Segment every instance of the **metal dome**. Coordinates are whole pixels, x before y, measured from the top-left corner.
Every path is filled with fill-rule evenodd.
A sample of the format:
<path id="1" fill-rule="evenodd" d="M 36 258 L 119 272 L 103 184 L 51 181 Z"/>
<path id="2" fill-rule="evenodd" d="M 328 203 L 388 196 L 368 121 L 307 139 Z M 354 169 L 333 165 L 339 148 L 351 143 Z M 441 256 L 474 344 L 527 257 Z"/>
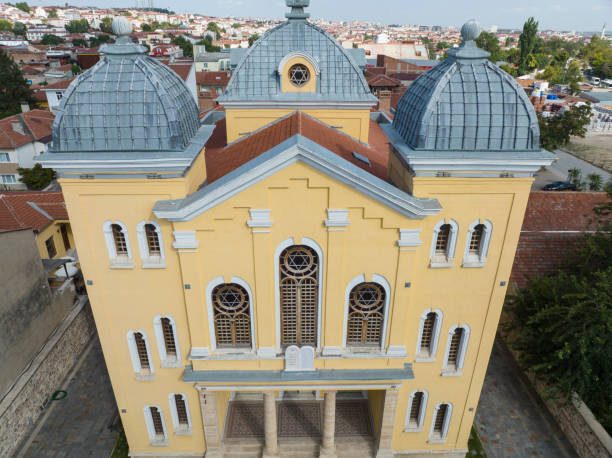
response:
<path id="1" fill-rule="evenodd" d="M 51 150 L 57 152 L 88 152 L 163 151 L 179 151 L 185 148 L 200 127 L 199 110 L 189 90 L 181 78 L 167 66 L 145 55 L 146 48 L 132 43 L 128 36 L 132 27 L 116 20 L 113 25 L 121 35 L 116 44 L 103 46 L 104 58 L 93 67 L 77 77 L 68 88 L 61 101 L 53 127 L 53 141 Z"/>
<path id="2" fill-rule="evenodd" d="M 494 151 L 522 151 L 539 149 L 539 128 L 536 113 L 524 90 L 512 77 L 488 60 L 489 53 L 477 47 L 470 38 L 477 36 L 477 23 L 470 21 L 462 30 L 465 39 L 461 47 L 448 52 L 449 56 L 446 60 L 418 78 L 406 92 L 398 104 L 393 124 L 395 129 L 409 146 L 415 150 Z"/>

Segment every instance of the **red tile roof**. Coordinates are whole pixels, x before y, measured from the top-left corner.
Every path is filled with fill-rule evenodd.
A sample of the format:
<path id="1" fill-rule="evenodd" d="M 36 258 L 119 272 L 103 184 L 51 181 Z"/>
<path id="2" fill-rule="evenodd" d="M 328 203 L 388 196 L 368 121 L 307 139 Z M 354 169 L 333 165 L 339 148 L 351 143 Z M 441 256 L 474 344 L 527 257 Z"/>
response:
<path id="1" fill-rule="evenodd" d="M 355 165 L 383 180 L 387 180 L 388 147 L 382 140 L 376 137 L 374 144 L 379 150 L 362 143 L 343 133 L 301 112 L 296 112 L 269 125 L 225 147 L 225 120 L 219 121 L 213 134 L 206 145 L 206 162 L 208 182 L 213 182 L 288 139 L 298 134 L 307 138 Z M 352 156 L 353 151 L 368 158 L 372 164 L 370 166 Z"/>
<path id="2" fill-rule="evenodd" d="M 370 87 L 396 87 L 401 85 L 400 81 L 394 78 L 384 75 L 376 75 L 371 77 L 367 78 L 367 82 Z"/>
<path id="3" fill-rule="evenodd" d="M 227 86 L 232 75 L 232 72 L 196 72 L 196 83 L 199 85 L 203 85 L 208 86 L 212 85 Z"/>
<path id="4" fill-rule="evenodd" d="M 34 141 L 48 142 L 51 138 L 54 115 L 48 111 L 35 109 L 24 113 L 11 116 L 0 120 L 0 148 L 14 149 Z M 14 129 L 16 124 L 18 130 Z"/>
<path id="5" fill-rule="evenodd" d="M 55 83 L 44 86 L 44 90 L 66 89 L 74 79 L 75 78 L 69 78 L 71 79 L 67 79 L 59 81 Z"/>
<path id="6" fill-rule="evenodd" d="M 35 231 L 39 231 L 55 220 L 68 220 L 68 216 L 65 205 L 63 196 L 61 192 L 29 191 L 21 192 L 17 191 L 11 192 L 2 191 L 0 194 L 0 232 L 5 232 L 30 228 Z"/>

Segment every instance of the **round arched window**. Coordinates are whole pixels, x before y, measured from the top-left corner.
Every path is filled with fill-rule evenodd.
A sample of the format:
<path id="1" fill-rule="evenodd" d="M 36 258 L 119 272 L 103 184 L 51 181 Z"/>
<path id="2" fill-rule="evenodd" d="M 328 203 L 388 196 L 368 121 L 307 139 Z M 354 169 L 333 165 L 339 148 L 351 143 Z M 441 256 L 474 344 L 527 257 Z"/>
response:
<path id="1" fill-rule="evenodd" d="M 289 70 L 289 79 L 292 84 L 297 87 L 300 88 L 304 86 L 309 82 L 310 78 L 310 71 L 305 65 L 301 64 L 294 64 Z"/>

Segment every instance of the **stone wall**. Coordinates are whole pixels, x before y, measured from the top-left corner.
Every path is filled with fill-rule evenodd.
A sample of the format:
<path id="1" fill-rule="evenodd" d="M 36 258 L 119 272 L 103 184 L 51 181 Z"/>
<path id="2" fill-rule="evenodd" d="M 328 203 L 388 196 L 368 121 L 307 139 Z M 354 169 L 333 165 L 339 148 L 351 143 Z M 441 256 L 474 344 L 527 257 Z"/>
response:
<path id="1" fill-rule="evenodd" d="M 42 349 L 30 363 L 26 370 L 15 382 L 11 388 L 0 401 L 0 456 L 11 456 L 17 449 L 20 443 L 31 430 L 32 426 L 43 412 L 52 395 L 60 386 L 95 332 L 95 326 L 87 297 L 82 295 L 73 308 L 46 341 Z"/>

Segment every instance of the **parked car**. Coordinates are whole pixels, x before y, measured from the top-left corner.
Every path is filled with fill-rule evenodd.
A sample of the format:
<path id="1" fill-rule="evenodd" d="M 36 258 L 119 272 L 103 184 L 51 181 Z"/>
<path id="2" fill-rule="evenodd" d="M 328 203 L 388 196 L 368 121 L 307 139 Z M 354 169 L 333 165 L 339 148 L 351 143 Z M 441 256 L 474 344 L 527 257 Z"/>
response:
<path id="1" fill-rule="evenodd" d="M 548 191 L 576 191 L 577 189 L 576 185 L 572 183 L 568 182 L 558 181 L 547 185 L 543 187 L 543 190 Z"/>

